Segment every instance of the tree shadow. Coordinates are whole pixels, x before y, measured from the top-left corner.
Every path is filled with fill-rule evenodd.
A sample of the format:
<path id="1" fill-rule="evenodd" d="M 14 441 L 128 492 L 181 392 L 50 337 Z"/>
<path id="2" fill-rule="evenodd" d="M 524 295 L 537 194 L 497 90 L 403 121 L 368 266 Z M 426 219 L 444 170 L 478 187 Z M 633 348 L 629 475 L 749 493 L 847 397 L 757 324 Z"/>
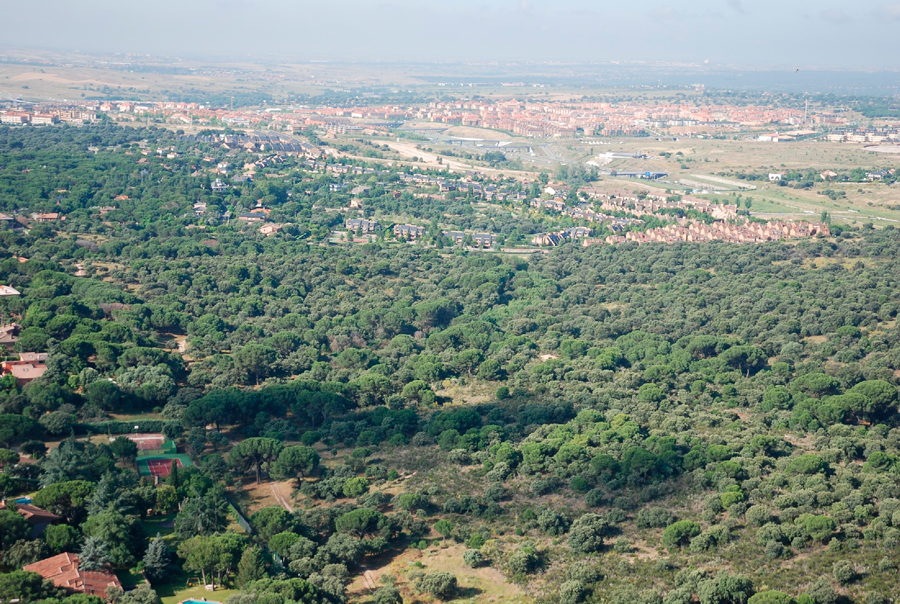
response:
<path id="1" fill-rule="evenodd" d="M 460 599 L 473 598 L 483 593 L 483 590 L 476 587 L 458 587 L 454 595 L 454 599 Z"/>

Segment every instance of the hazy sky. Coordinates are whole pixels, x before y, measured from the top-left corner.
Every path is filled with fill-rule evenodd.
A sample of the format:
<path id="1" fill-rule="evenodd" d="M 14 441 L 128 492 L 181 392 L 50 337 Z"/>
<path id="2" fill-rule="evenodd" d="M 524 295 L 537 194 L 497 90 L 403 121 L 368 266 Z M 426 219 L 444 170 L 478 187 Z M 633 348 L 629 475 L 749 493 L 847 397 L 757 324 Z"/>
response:
<path id="1" fill-rule="evenodd" d="M 900 0 L 632 0 L 613 2 L 602 0 L 449 0 L 156 0 L 145 2 L 125 0 L 44 0 L 42 2 L 6 2 L 0 25 L 0 43 L 34 47 L 212 57 L 275 56 L 294 59 L 405 60 L 411 61 L 460 60 L 670 61 L 784 67 L 866 67 L 900 69 Z"/>

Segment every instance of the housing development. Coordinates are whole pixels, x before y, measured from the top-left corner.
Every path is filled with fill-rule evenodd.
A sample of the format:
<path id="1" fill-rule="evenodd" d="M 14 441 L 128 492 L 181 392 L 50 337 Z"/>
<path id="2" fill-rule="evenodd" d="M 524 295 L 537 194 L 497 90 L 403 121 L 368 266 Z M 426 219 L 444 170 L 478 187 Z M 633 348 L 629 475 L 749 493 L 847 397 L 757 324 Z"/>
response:
<path id="1" fill-rule="evenodd" d="M 490 62 L 292 62 L 286 52 L 234 62 L 141 54 L 93 54 L 0 50 L 0 604 L 889 604 L 900 601 L 900 112 L 894 71 L 741 70 L 716 63 Z M 317 17 L 335 10 L 333 3 L 213 2 L 97 8 L 88 0 L 54 12 L 53 34 L 65 37 L 70 22 L 108 24 L 112 10 L 136 16 L 126 38 L 164 22 L 159 40 L 249 53 L 269 43 L 251 25 L 266 15 L 265 29 L 286 49 L 328 33 L 322 56 L 378 34 L 381 44 L 402 42 L 423 56 L 441 45 L 479 50 L 517 33 L 509 52 L 535 52 L 560 30 L 560 3 L 479 4 L 428 3 L 428 26 L 404 21 L 421 6 L 342 4 L 332 23 Z M 632 53 L 660 44 L 691 48 L 728 29 L 722 24 L 760 14 L 748 1 L 684 8 L 603 6 L 610 23 L 596 28 L 594 6 L 564 13 L 568 44 L 587 48 L 627 30 Z M 761 56 L 812 24 L 880 32 L 898 16 L 891 7 L 850 15 L 823 7 L 803 16 L 786 4 L 766 17 Z M 545 16 L 539 35 L 518 35 L 535 13 Z M 714 49 L 728 54 L 749 44 L 737 39 Z M 502 28 L 478 29 L 502 11 Z M 883 55 L 897 44 L 882 35 Z M 825 30 L 816 40 L 842 43 Z"/>

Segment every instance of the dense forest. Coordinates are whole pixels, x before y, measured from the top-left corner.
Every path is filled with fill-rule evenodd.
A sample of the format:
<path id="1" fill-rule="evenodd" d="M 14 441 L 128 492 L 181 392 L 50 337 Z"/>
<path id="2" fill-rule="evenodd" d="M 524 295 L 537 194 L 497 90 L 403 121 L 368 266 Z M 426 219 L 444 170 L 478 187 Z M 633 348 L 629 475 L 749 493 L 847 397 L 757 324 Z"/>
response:
<path id="1" fill-rule="evenodd" d="M 562 246 L 545 255 L 520 256 L 443 247 L 438 240 L 328 245 L 326 234 L 341 218 L 316 209 L 340 204 L 326 177 L 291 168 L 287 177 L 233 187 L 225 197 L 212 195 L 200 159 L 157 156 L 154 149 L 174 146 L 174 135 L 163 130 L 101 127 L 0 131 L 0 212 L 62 212 L 67 220 L 0 230 L 0 282 L 22 293 L 0 299 L 3 318 L 21 326 L 14 352 L 47 352 L 46 374 L 24 386 L 8 375 L 0 383 L 0 493 L 10 501 L 23 495 L 63 520 L 34 539 L 20 514 L 0 509 L 0 599 L 91 604 L 99 599 L 67 595 L 22 567 L 60 552 L 78 553 L 84 565 L 147 578 L 131 592 L 109 594 L 119 604 L 151 604 L 172 591 L 172 576 L 193 575 L 231 590 L 227 604 L 279 604 L 358 601 L 382 604 L 475 597 L 478 589 L 447 568 L 494 569 L 522 594 L 536 601 L 677 604 L 795 604 L 880 603 L 896 597 L 900 554 L 900 424 L 898 420 L 900 229 L 842 229 L 838 237 L 789 243 Z M 435 224 L 453 214 L 458 224 L 528 232 L 529 226 L 500 212 L 480 216 L 464 196 L 433 210 L 407 196 L 380 195 L 373 181 L 372 205 L 382 211 Z M 156 483 L 135 471 L 136 445 L 119 435 L 135 428 L 163 434 L 194 462 Z M 259 200 L 292 226 L 270 237 L 210 214 L 198 219 L 190 209 L 200 199 L 221 214 L 255 206 Z M 437 552 L 428 564 L 411 564 L 364 593 L 347 589 L 364 570 L 414 550 Z M 257 482 L 291 481 L 293 508 L 247 504 Z M 242 166 L 251 154 L 199 147 L 196 154 Z M 155 517 L 172 517 L 174 526 L 165 536 L 151 533 Z"/>

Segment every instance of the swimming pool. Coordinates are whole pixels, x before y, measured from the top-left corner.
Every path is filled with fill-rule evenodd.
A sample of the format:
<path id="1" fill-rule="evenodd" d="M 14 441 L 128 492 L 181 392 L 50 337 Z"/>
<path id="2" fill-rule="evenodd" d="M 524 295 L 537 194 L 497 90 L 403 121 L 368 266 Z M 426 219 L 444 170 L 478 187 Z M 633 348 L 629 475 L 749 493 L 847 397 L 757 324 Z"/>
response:
<path id="1" fill-rule="evenodd" d="M 184 601 L 180 604 L 221 604 L 221 602 L 205 600 L 188 599 Z"/>
<path id="2" fill-rule="evenodd" d="M 31 504 L 33 500 L 29 497 L 22 497 L 17 499 L 16 498 L 15 502 L 21 504 Z"/>

